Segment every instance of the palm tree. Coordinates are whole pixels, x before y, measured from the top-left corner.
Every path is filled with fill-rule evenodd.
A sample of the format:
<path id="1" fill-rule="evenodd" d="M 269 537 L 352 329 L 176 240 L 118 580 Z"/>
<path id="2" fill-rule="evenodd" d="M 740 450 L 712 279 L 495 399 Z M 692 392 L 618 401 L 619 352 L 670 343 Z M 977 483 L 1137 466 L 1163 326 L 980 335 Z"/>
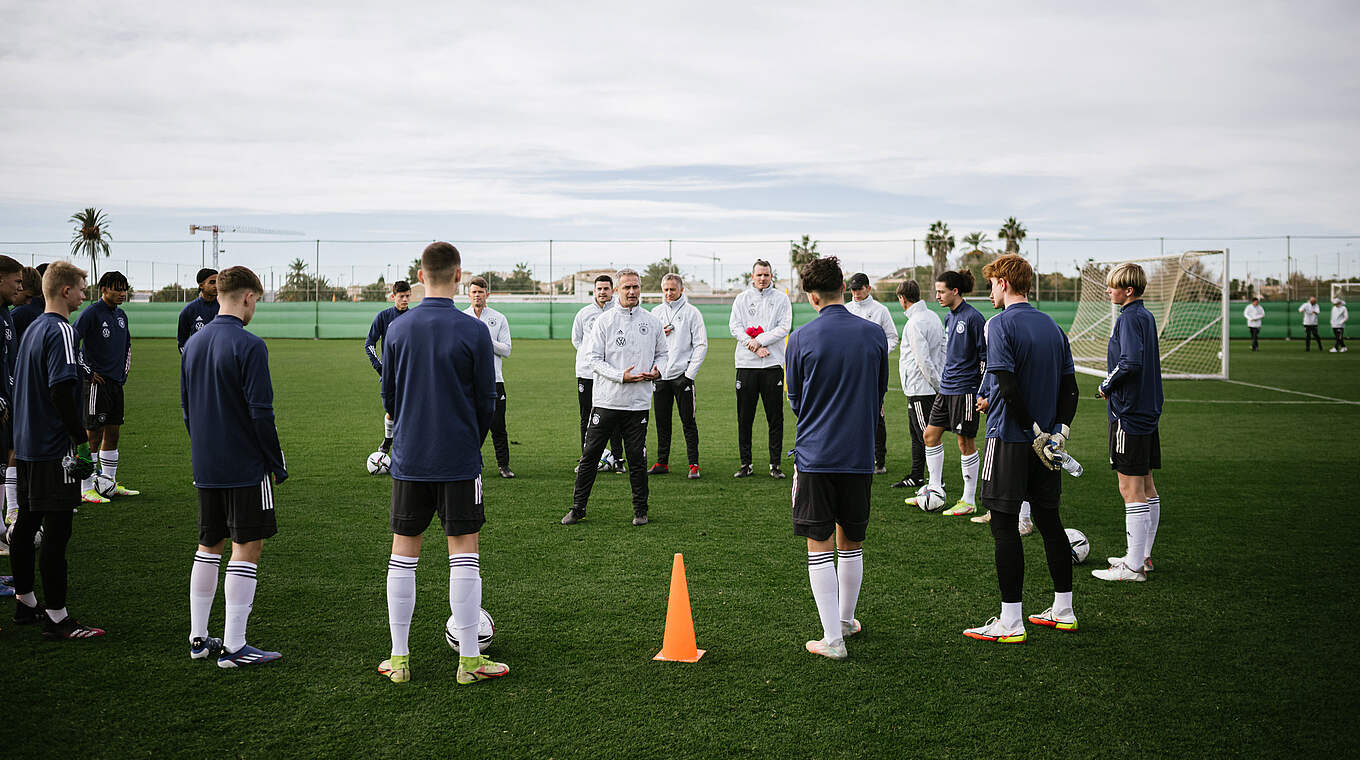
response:
<path id="1" fill-rule="evenodd" d="M 791 278 L 790 287 L 792 300 L 797 301 L 801 293 L 801 284 L 800 271 L 804 265 L 820 257 L 820 253 L 817 249 L 818 241 L 812 240 L 809 235 L 804 234 L 799 242 L 791 243 L 790 256 L 790 261 L 793 274 Z"/>
<path id="2" fill-rule="evenodd" d="M 937 278 L 947 269 L 947 258 L 955 247 L 955 240 L 946 223 L 942 221 L 937 221 L 931 225 L 926 238 L 925 244 L 928 254 L 932 257 L 934 268 L 933 277 Z"/>
<path id="3" fill-rule="evenodd" d="M 71 216 L 68 221 L 73 222 L 77 225 L 72 238 L 71 256 L 88 256 L 91 261 L 89 284 L 93 286 L 99 279 L 97 264 L 97 255 L 101 249 L 105 256 L 110 255 L 110 242 L 112 238 L 108 230 L 109 222 L 107 215 L 103 210 L 90 207 Z"/>
<path id="4" fill-rule="evenodd" d="M 1021 223 L 1013 216 L 1007 218 L 998 232 L 998 237 L 1006 241 L 1006 253 L 1011 254 L 1018 254 L 1020 250 L 1019 244 L 1027 236 L 1027 231 Z"/>
<path id="5" fill-rule="evenodd" d="M 990 241 L 987 235 L 983 232 L 977 231 L 964 236 L 960 241 L 969 248 L 968 252 L 975 255 L 979 254 L 990 253 L 991 251 L 988 247 Z"/>

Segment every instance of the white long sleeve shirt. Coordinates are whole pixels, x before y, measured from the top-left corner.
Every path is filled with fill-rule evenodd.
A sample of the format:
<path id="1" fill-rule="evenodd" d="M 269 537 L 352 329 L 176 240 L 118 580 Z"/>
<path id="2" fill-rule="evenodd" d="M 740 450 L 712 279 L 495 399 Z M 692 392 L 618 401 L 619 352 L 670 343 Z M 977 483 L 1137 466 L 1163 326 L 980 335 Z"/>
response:
<path id="1" fill-rule="evenodd" d="M 1330 314 L 1330 324 L 1333 329 L 1344 328 L 1348 318 L 1348 311 L 1344 301 L 1340 304 L 1333 304 Z"/>
<path id="2" fill-rule="evenodd" d="M 899 360 L 899 375 L 904 394 L 908 396 L 931 395 L 937 393 L 945 360 L 946 338 L 942 320 L 921 301 L 906 310 L 907 322 L 903 327 Z"/>
<path id="3" fill-rule="evenodd" d="M 1298 311 L 1303 314 L 1303 325 L 1307 326 L 1311 325 L 1315 327 L 1318 323 L 1318 316 L 1320 312 L 1320 306 L 1313 303 L 1305 302 L 1299 307 Z"/>
<path id="4" fill-rule="evenodd" d="M 577 349 L 577 353 L 575 370 L 577 378 L 586 379 L 593 379 L 594 374 L 591 369 L 588 355 L 587 338 L 591 327 L 598 317 L 614 306 L 616 302 L 611 299 L 601 308 L 594 300 L 578 311 L 574 319 L 571 338 L 573 346 Z"/>
<path id="5" fill-rule="evenodd" d="M 878 325 L 883 329 L 890 354 L 899 343 L 899 339 L 895 325 L 887 306 L 877 301 L 871 295 L 862 300 L 858 301 L 852 299 L 845 301 L 845 306 L 851 313 Z"/>
<path id="6" fill-rule="evenodd" d="M 1265 312 L 1263 306 L 1248 304 L 1243 311 L 1243 315 L 1247 322 L 1248 328 L 1261 328 Z"/>
<path id="7" fill-rule="evenodd" d="M 733 304 L 729 324 L 729 332 L 737 341 L 735 352 L 735 364 L 737 368 L 764 368 L 784 366 L 784 339 L 792 329 L 792 307 L 788 297 L 771 286 L 761 291 L 749 288 L 738 295 Z M 747 348 L 747 343 L 751 338 L 746 333 L 747 328 L 760 326 L 763 332 L 755 338 L 761 345 L 769 350 L 770 356 L 761 358 Z"/>
<path id="8" fill-rule="evenodd" d="M 503 382 L 502 365 L 503 358 L 510 356 L 512 346 L 511 335 L 507 320 L 503 314 L 488 306 L 483 308 L 482 314 L 478 317 L 473 306 L 469 306 L 463 312 L 480 319 L 488 328 L 493 346 L 493 360 L 496 383 Z"/>
<path id="9" fill-rule="evenodd" d="M 617 410 L 646 411 L 651 405 L 654 383 L 649 381 L 630 383 L 623 383 L 624 372 L 632 367 L 631 374 L 640 374 L 666 365 L 668 356 L 667 346 L 661 323 L 656 317 L 639 306 L 630 308 L 617 306 L 599 315 L 594 321 L 587 338 L 589 363 L 594 375 L 593 406 Z"/>
<path id="10" fill-rule="evenodd" d="M 662 379 L 673 380 L 683 375 L 693 381 L 706 357 L 708 345 L 704 321 L 701 313 L 682 294 L 677 300 L 657 305 L 651 312 L 659 321 L 664 329 L 669 326 L 672 330 L 666 337 L 668 356 L 667 365 L 661 368 Z"/>

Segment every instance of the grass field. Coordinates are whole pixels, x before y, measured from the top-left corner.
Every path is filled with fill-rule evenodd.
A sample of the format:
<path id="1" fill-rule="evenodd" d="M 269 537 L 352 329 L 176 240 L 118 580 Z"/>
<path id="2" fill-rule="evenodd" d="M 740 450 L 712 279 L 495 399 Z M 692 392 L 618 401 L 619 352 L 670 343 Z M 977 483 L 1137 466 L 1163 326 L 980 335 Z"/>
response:
<path id="1" fill-rule="evenodd" d="M 1081 632 L 1067 635 L 1032 626 L 1024 646 L 987 645 L 959 635 L 1000 610 L 986 527 L 905 508 L 891 484 L 910 461 L 903 395 L 889 394 L 890 476 L 877 478 L 859 611 L 864 627 L 843 664 L 806 654 L 801 645 L 820 631 L 807 579 L 805 543 L 790 532 L 789 481 L 731 479 L 737 464 L 730 345 L 717 342 L 698 380 L 702 479 L 652 478 L 651 525 L 633 528 L 625 475 L 601 475 L 584 524 L 557 524 L 569 505 L 578 430 L 570 344 L 519 340 L 506 364 L 514 481 L 488 479 L 482 549 L 484 604 L 498 622 L 491 654 L 514 668 L 504 680 L 461 688 L 441 629 L 448 614 L 445 548 L 437 530 L 426 537 L 412 637 L 414 680 L 395 686 L 374 673 L 389 648 L 385 601 L 389 480 L 367 476 L 362 463 L 382 437 L 377 382 L 358 341 L 271 341 L 278 426 L 292 476 L 276 493 L 280 534 L 266 543 L 249 640 L 284 653 L 281 664 L 230 673 L 187 657 L 187 583 L 196 535 L 194 491 L 177 393 L 178 358 L 172 341 L 144 340 L 136 344 L 119 478 L 145 495 L 79 510 L 71 551 L 71 610 L 83 621 L 109 629 L 106 640 L 52 644 L 0 615 L 0 691 L 7 704 L 7 757 L 404 757 L 468 756 L 599 757 L 964 757 L 1339 756 L 1356 754 L 1356 597 L 1360 428 L 1360 406 L 1222 382 L 1168 382 L 1161 428 L 1165 468 L 1157 475 L 1164 507 L 1152 579 L 1146 584 L 1104 584 L 1078 567 L 1074 585 Z M 1094 564 L 1123 549 L 1123 509 L 1105 459 L 1104 407 L 1085 376 L 1071 450 L 1088 468 L 1083 479 L 1066 479 L 1063 521 L 1089 534 Z M 1299 343 L 1269 342 L 1255 355 L 1234 343 L 1233 378 L 1337 398 L 1360 399 L 1360 356 L 1304 353 Z M 661 644 L 671 560 L 683 551 L 702 661 L 693 665 L 651 661 Z M 1026 614 L 1047 608 L 1053 598 L 1038 537 L 1026 539 Z M 952 497 L 961 487 L 957 451 L 947 439 L 946 482 Z M 223 598 L 219 591 L 211 629 L 220 636 Z M 684 464 L 678 424 L 672 464 Z M 787 414 L 786 448 L 793 446 L 793 418 Z"/>

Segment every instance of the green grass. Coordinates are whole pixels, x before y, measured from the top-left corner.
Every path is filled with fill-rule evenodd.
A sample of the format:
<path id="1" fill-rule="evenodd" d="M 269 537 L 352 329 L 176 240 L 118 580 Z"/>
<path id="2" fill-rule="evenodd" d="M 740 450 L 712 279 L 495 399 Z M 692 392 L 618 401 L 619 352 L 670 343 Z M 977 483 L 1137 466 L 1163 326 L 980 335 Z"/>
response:
<path id="1" fill-rule="evenodd" d="M 820 630 L 805 573 L 805 543 L 790 532 L 789 481 L 731 479 L 737 463 L 730 347 L 718 341 L 698 380 L 703 479 L 652 478 L 651 525 L 634 529 L 625 476 L 600 476 L 586 523 L 568 528 L 557 524 L 570 502 L 577 427 L 571 348 L 564 342 L 519 341 L 506 367 L 514 481 L 488 480 L 483 550 L 484 604 L 498 622 L 493 654 L 514 668 L 506 680 L 460 688 L 441 627 L 448 614 L 445 549 L 436 529 L 426 538 L 412 638 L 414 681 L 394 686 L 374 673 L 388 651 L 385 598 L 389 480 L 366 476 L 362 464 L 382 434 L 377 382 L 358 341 L 271 341 L 278 425 L 293 477 L 276 493 L 280 534 L 266 544 L 249 639 L 286 657 L 257 671 L 227 672 L 187 657 L 187 583 L 195 540 L 195 496 L 177 400 L 177 355 L 172 341 L 141 340 L 129 389 L 120 478 L 145 495 L 79 510 L 71 550 L 71 609 L 80 619 L 110 630 L 106 640 L 52 644 L 0 618 L 0 690 L 10 719 L 6 755 L 81 757 L 533 756 L 537 757 L 1124 756 L 1342 755 L 1355 752 L 1356 677 L 1357 478 L 1360 408 L 1220 382 L 1168 382 L 1159 486 L 1164 502 L 1154 578 L 1146 584 L 1101 584 L 1080 566 L 1074 580 L 1081 632 L 1066 635 L 1032 626 L 1025 646 L 990 646 L 959 635 L 1000 610 L 987 528 L 909 509 L 889 486 L 910 462 L 903 396 L 889 394 L 890 476 L 877 479 L 858 616 L 866 627 L 843 664 L 805 654 L 801 644 Z M 1123 510 L 1105 458 L 1104 407 L 1093 398 L 1094 378 L 1085 377 L 1071 451 L 1088 467 L 1086 477 L 1066 480 L 1063 520 L 1089 534 L 1095 561 L 1123 549 Z M 1360 400 L 1360 356 L 1304 353 L 1298 343 L 1269 342 L 1255 355 L 1234 343 L 1235 379 Z M 661 644 L 671 560 L 684 552 L 699 646 L 710 651 L 697 665 L 651 661 Z M 1026 539 L 1026 612 L 1039 612 L 1052 601 L 1040 542 Z M 945 479 L 952 495 L 961 487 L 957 450 L 948 443 Z M 220 634 L 223 601 L 219 591 L 211 628 Z"/>

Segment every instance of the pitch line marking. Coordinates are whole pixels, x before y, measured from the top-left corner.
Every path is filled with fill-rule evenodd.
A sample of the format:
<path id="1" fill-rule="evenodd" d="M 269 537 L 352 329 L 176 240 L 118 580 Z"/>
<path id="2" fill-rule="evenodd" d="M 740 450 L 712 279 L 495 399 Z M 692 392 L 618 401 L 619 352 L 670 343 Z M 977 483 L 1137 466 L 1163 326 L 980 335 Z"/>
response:
<path id="1" fill-rule="evenodd" d="M 1256 388 L 1311 397 L 1341 404 L 1354 405 L 1360 405 L 1360 402 L 1336 398 L 1323 395 L 1276 387 L 1229 379 L 1223 381 L 1230 383 Z M 1255 403 L 1253 402 L 1242 402 L 1245 403 Z"/>

